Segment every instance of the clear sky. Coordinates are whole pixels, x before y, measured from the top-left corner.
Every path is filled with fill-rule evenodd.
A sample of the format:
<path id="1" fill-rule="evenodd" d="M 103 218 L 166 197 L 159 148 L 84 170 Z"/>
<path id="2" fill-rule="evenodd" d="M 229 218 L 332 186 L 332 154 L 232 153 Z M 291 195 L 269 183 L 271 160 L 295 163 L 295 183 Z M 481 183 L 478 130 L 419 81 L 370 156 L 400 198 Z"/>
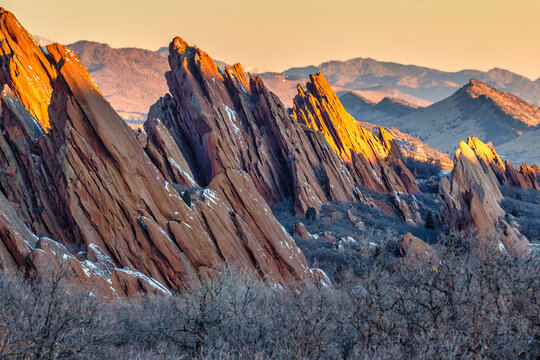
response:
<path id="1" fill-rule="evenodd" d="M 540 77 L 540 0 L 263 0 L 188 0 L 1 0 L 0 5 L 15 13 L 19 20 L 30 32 L 65 44 L 84 39 L 108 43 L 115 47 L 135 46 L 154 50 L 169 43 L 177 35 L 207 51 L 214 58 L 231 63 L 238 61 L 246 65 L 278 71 L 294 66 L 317 65 L 326 60 L 344 60 L 355 57 L 370 57 L 381 60 L 428 66 L 453 71 L 468 68 L 487 70 L 494 67 L 502 67 L 526 76 L 534 80 Z"/>

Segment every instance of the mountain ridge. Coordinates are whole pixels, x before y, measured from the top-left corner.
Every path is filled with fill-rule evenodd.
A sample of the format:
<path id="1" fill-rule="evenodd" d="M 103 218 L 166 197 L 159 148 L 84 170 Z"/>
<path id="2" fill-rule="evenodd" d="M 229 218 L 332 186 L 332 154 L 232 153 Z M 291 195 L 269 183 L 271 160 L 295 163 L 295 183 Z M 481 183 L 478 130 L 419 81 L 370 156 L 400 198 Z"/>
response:
<path id="1" fill-rule="evenodd" d="M 379 118 L 378 121 L 385 126 L 394 126 L 402 131 L 417 136 L 422 140 L 442 151 L 451 152 L 456 142 L 461 138 L 467 138 L 471 133 L 498 147 L 535 129 L 540 123 L 540 108 L 525 101 L 510 93 L 506 93 L 472 78 L 469 83 L 447 98 L 425 108 L 420 109 L 400 118 Z M 533 155 L 536 148 L 525 149 L 523 149 Z M 508 158 L 503 147 L 500 153 L 504 158 Z M 516 162 L 521 159 L 514 157 L 510 157 L 511 162 Z"/>
<path id="2" fill-rule="evenodd" d="M 401 64 L 396 62 L 380 61 L 370 58 L 359 57 L 343 61 L 327 61 L 316 66 L 294 67 L 281 72 L 259 74 L 266 80 L 281 76 L 297 77 L 301 81 L 305 81 L 310 73 L 322 72 L 335 89 L 341 88 L 347 90 L 367 90 L 382 86 L 387 86 L 431 103 L 439 101 L 449 96 L 456 90 L 467 83 L 470 78 L 476 78 L 492 86 L 511 92 L 529 102 L 540 105 L 540 83 L 508 70 L 496 68 L 486 71 L 467 69 L 456 71 L 445 71 L 423 66 Z M 277 87 L 273 89 L 271 85 L 272 90 L 285 99 L 290 98 L 290 90 L 286 91 Z"/>

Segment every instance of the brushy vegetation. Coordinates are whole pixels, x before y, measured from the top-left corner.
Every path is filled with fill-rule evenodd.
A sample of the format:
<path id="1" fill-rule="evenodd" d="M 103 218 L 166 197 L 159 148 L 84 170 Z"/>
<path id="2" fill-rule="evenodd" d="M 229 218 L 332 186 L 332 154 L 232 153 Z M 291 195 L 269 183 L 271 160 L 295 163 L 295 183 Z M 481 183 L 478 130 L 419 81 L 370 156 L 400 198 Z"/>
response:
<path id="1" fill-rule="evenodd" d="M 437 176 L 442 172 L 442 167 L 440 161 L 438 160 L 430 162 L 428 161 L 422 161 L 418 160 L 413 157 L 407 157 L 405 160 L 405 164 L 410 171 L 415 174 L 415 178 L 420 180 L 427 179 L 433 176 Z"/>
<path id="2" fill-rule="evenodd" d="M 511 221 L 515 221 L 518 225 L 521 233 L 525 235 L 531 242 L 540 243 L 540 191 L 532 189 L 530 190 L 524 190 L 519 188 L 507 186 L 501 186 L 501 190 L 504 196 L 504 200 L 501 204 L 503 208 L 511 217 Z"/>
<path id="3" fill-rule="evenodd" d="M 428 265 L 413 264 L 395 255 L 395 245 L 381 234 L 375 232 L 369 240 L 378 242 L 379 251 L 359 250 L 355 255 L 354 264 L 344 265 L 333 286 L 328 287 L 293 284 L 283 287 L 249 279 L 225 268 L 220 278 L 201 285 L 189 293 L 179 293 L 169 297 L 104 302 L 91 294 L 79 293 L 63 285 L 60 274 L 40 284 L 4 275 L 0 277 L 0 357 L 18 359 L 89 358 L 142 359 L 379 359 L 451 359 L 537 359 L 540 353 L 540 265 L 538 257 L 515 258 L 496 250 L 482 249 L 471 250 L 464 236 L 445 237 L 437 249 L 444 262 Z"/>

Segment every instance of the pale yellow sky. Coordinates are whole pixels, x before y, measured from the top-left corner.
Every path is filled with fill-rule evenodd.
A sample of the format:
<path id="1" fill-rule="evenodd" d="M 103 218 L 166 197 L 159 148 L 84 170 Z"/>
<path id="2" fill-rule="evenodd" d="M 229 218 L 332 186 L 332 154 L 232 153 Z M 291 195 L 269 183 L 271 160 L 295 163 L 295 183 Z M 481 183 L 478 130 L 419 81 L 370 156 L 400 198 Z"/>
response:
<path id="1" fill-rule="evenodd" d="M 64 43 L 70 43 L 82 39 L 106 42 L 115 47 L 135 46 L 154 50 L 169 43 L 176 34 L 206 51 L 215 58 L 231 63 L 239 61 L 247 65 L 278 71 L 294 66 L 316 65 L 327 60 L 344 60 L 355 57 L 370 57 L 380 60 L 427 66 L 452 71 L 468 68 L 487 70 L 494 67 L 502 67 L 536 80 L 540 75 L 540 0 L 279 0 L 253 1 L 235 0 L 177 0 L 1 0 L 0 5 L 13 12 L 30 32 Z"/>

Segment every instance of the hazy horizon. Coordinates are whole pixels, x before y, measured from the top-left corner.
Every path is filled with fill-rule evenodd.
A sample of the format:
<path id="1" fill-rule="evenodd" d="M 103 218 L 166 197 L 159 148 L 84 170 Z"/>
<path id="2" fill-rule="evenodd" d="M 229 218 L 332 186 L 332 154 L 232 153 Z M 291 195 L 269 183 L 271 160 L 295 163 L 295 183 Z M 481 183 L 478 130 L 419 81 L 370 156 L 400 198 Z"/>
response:
<path id="1" fill-rule="evenodd" d="M 522 0 L 513 5 L 502 0 L 452 1 L 412 0 L 408 1 L 386 0 L 375 2 L 344 0 L 334 2 L 318 0 L 277 1 L 262 4 L 233 0 L 226 3 L 213 0 L 202 0 L 196 3 L 154 0 L 150 7 L 140 0 L 96 0 L 90 3 L 82 3 L 65 0 L 34 1 L 4 0 L 1 5 L 16 15 L 19 20 L 31 33 L 66 44 L 86 40 L 108 43 L 113 47 L 136 47 L 154 50 L 167 45 L 174 36 L 179 36 L 203 49 L 216 59 L 229 63 L 240 62 L 247 67 L 279 72 L 295 66 L 317 65 L 330 60 L 346 60 L 359 57 L 428 67 L 448 71 L 475 69 L 487 71 L 493 68 L 503 68 L 535 80 L 540 77 L 540 48 L 536 46 L 540 25 L 536 18 L 540 12 L 540 3 L 530 0 Z"/>

